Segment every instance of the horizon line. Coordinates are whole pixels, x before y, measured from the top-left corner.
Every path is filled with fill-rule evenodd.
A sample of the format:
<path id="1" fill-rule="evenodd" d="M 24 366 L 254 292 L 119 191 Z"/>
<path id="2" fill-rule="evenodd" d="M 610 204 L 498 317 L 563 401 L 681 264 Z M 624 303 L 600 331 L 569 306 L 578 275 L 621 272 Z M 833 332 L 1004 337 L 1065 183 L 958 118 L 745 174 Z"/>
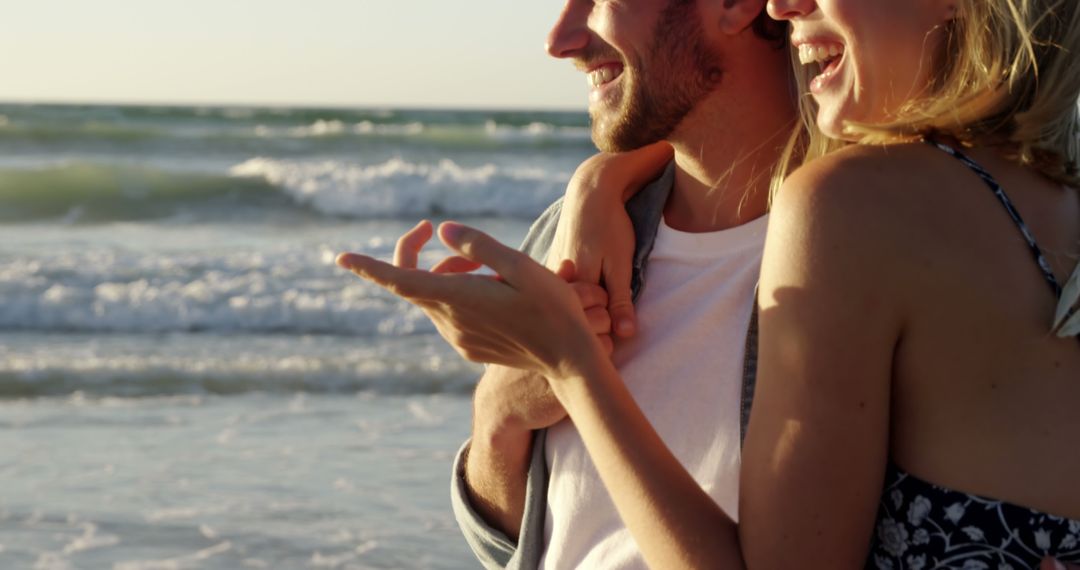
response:
<path id="1" fill-rule="evenodd" d="M 323 102 L 292 103 L 286 102 L 260 102 L 256 103 L 236 101 L 181 101 L 98 99 L 81 100 L 77 99 L 49 98 L 34 99 L 24 98 L 0 98 L 0 105 L 80 106 L 97 107 L 117 106 L 144 107 L 194 107 L 239 108 L 264 108 L 269 109 L 282 108 L 316 110 L 322 109 L 333 110 L 389 110 L 412 111 L 491 111 L 514 112 L 574 112 L 586 114 L 588 108 L 580 107 L 494 105 L 490 106 L 476 105 L 450 105 L 444 106 L 420 104 L 407 104 L 399 105 Z"/>

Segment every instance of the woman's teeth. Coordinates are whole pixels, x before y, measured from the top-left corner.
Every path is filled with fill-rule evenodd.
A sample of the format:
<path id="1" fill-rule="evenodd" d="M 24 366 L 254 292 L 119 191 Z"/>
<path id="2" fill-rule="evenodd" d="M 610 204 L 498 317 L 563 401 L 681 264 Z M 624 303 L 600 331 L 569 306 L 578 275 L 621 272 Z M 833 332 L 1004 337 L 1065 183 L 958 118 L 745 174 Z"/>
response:
<path id="1" fill-rule="evenodd" d="M 815 63 L 821 63 L 838 56 L 844 54 L 844 49 L 841 45 L 834 44 L 826 46 L 824 45 L 817 45 L 803 44 L 798 47 L 799 57 L 800 62 L 804 65 Z"/>
<path id="2" fill-rule="evenodd" d="M 621 74 L 621 69 L 614 66 L 610 66 L 606 65 L 589 72 L 587 76 L 589 84 L 593 87 L 597 87 L 613 80 Z"/>

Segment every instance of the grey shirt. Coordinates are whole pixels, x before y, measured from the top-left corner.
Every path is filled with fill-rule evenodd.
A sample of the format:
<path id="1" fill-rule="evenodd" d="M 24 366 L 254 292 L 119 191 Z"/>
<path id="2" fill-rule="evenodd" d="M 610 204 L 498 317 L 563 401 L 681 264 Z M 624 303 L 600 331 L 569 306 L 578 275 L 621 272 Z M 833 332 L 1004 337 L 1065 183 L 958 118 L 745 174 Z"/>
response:
<path id="1" fill-rule="evenodd" d="M 544 549 L 544 528 L 547 508 L 547 486 L 549 476 L 545 450 L 546 430 L 535 431 L 526 487 L 526 502 L 519 538 L 517 544 L 482 519 L 469 503 L 465 480 L 465 463 L 469 442 L 463 445 L 454 462 L 451 483 L 451 497 L 454 514 L 467 542 L 482 565 L 488 569 L 534 569 L 538 567 Z M 659 178 L 650 183 L 627 202 L 626 208 L 634 228 L 635 242 L 631 287 L 633 300 L 637 300 L 644 285 L 646 265 L 654 244 L 666 201 L 674 184 L 674 163 L 670 163 Z M 559 200 L 546 210 L 532 226 L 522 246 L 522 251 L 543 263 L 552 244 L 563 202 Z M 756 311 L 754 311 L 747 340 L 742 410 L 744 428 L 749 415 L 749 405 L 752 398 L 754 372 L 756 368 Z"/>

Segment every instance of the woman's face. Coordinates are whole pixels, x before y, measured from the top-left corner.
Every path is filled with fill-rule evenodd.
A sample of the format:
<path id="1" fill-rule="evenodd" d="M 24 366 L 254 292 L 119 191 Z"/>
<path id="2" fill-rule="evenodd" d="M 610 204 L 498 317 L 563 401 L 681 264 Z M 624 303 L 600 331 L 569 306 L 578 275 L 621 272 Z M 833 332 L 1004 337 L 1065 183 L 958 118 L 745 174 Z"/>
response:
<path id="1" fill-rule="evenodd" d="M 847 121 L 869 124 L 880 124 L 890 121 L 905 102 L 923 93 L 939 63 L 933 60 L 945 38 L 945 24 L 955 15 L 956 0 L 768 0 L 768 10 L 773 19 L 790 21 L 792 46 L 798 50 L 800 62 L 811 70 L 810 92 L 819 106 L 817 122 L 823 133 L 832 138 L 844 138 L 843 127 Z"/>

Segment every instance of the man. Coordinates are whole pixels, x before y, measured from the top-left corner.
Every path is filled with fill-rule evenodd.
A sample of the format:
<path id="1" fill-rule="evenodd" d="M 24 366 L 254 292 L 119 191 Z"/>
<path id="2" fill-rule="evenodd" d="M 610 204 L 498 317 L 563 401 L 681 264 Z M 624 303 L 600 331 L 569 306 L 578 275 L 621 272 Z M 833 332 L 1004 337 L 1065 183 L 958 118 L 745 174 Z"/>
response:
<path id="1" fill-rule="evenodd" d="M 553 57 L 571 59 L 587 75 L 594 141 L 603 152 L 624 152 L 666 139 L 676 151 L 672 165 L 628 204 L 637 237 L 634 280 L 641 334 L 617 347 L 613 357 L 646 414 L 698 482 L 734 517 L 737 506 L 740 396 L 745 340 L 760 257 L 771 174 L 796 122 L 784 28 L 766 18 L 763 0 L 568 0 L 547 42 Z M 645 564 L 604 489 L 573 426 L 543 380 L 521 371 L 491 366 L 477 387 L 473 436 L 456 461 L 453 488 L 454 511 L 471 546 L 485 567 L 572 567 L 645 568 Z M 525 250 L 538 260 L 547 257 L 561 209 L 558 203 L 537 222 L 526 241 Z M 611 316 L 621 337 L 633 329 L 627 288 L 611 288 Z"/>
<path id="2" fill-rule="evenodd" d="M 784 28 L 764 16 L 764 0 L 568 0 L 547 42 L 552 56 L 570 59 L 588 76 L 594 142 L 604 151 L 621 152 L 666 140 L 676 153 L 662 176 L 639 191 L 627 205 L 636 238 L 632 275 L 606 274 L 610 312 L 620 337 L 633 330 L 629 301 L 635 301 L 640 332 L 617 345 L 612 356 L 633 396 L 671 450 L 714 500 L 735 519 L 737 506 L 742 383 L 747 339 L 765 231 L 765 216 L 771 179 L 796 122 Z M 606 492 L 577 433 L 543 379 L 521 371 L 491 365 L 476 388 L 473 437 L 456 460 L 452 487 L 455 512 L 471 547 L 487 568 L 575 567 L 644 568 L 645 563 Z M 523 248 L 536 259 L 563 257 L 565 250 L 550 251 L 562 205 L 556 202 L 532 228 Z M 400 240 L 395 257 L 398 267 L 413 268 L 419 249 L 431 236 L 430 225 L 423 224 Z M 452 272 L 453 261 L 435 272 Z M 416 278 L 416 272 L 403 272 L 397 277 Z M 338 262 L 351 267 L 348 256 Z"/>

